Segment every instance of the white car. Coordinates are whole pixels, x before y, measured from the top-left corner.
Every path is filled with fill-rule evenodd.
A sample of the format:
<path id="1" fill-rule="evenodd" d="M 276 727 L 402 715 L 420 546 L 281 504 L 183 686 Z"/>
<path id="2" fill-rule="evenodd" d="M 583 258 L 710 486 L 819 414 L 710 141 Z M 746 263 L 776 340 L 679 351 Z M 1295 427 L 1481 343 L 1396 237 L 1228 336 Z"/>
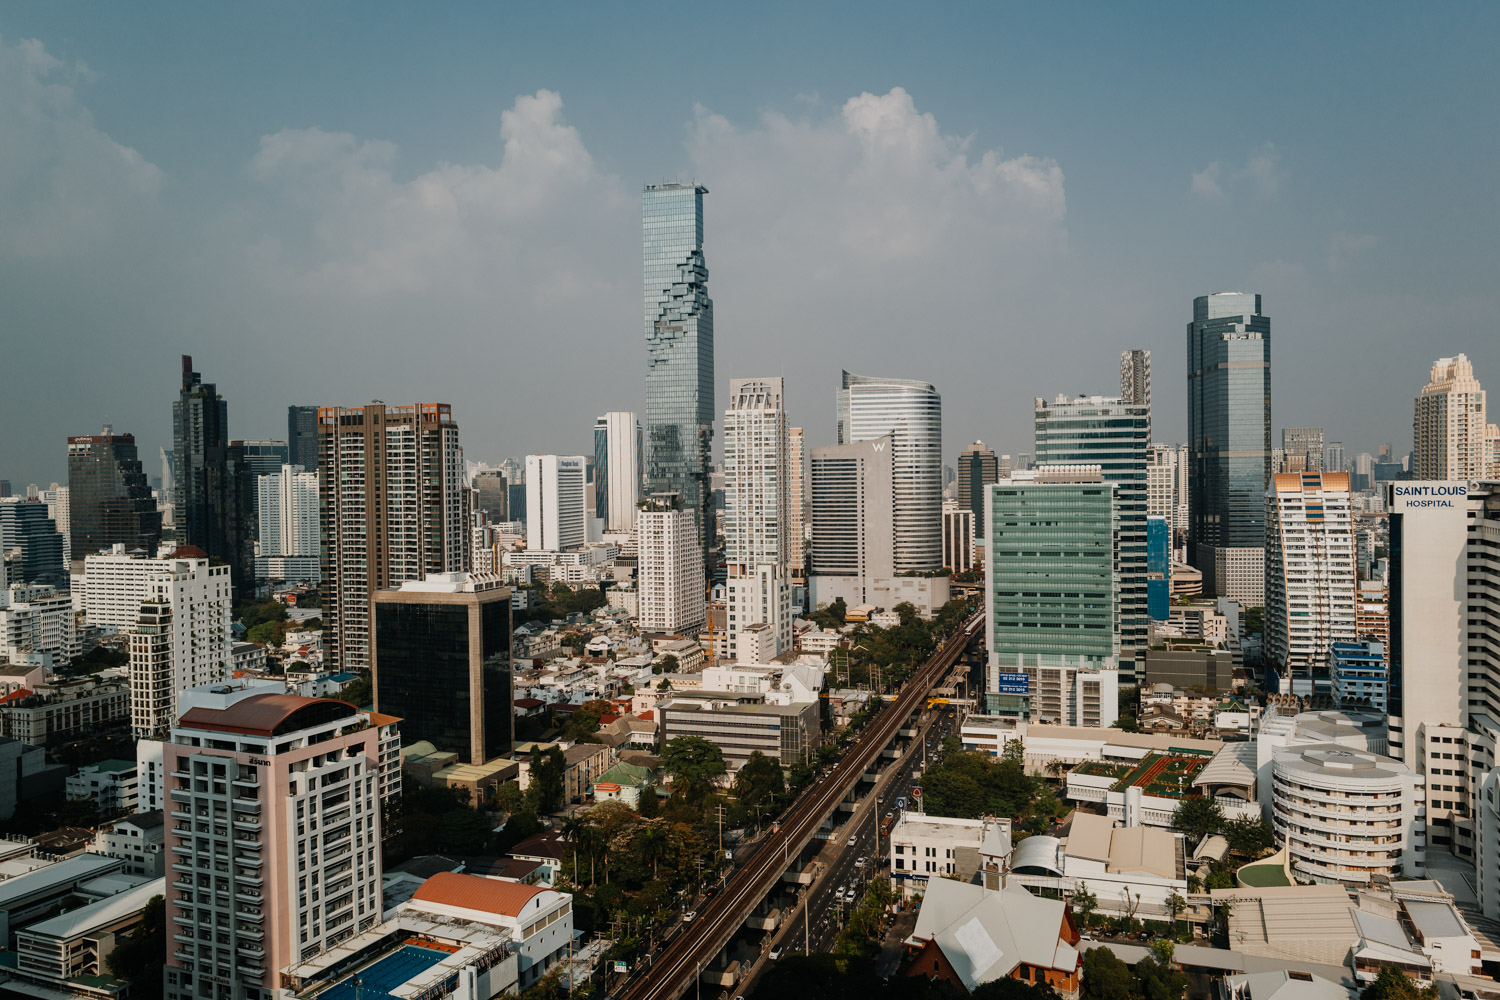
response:
<path id="1" fill-rule="evenodd" d="M 780 946 L 770 949 L 768 957 L 771 961 L 778 961 L 782 954 L 782 950 Z"/>
<path id="2" fill-rule="evenodd" d="M 856 860 L 855 864 L 857 868 L 864 868 L 868 860 L 865 857 L 861 857 Z"/>

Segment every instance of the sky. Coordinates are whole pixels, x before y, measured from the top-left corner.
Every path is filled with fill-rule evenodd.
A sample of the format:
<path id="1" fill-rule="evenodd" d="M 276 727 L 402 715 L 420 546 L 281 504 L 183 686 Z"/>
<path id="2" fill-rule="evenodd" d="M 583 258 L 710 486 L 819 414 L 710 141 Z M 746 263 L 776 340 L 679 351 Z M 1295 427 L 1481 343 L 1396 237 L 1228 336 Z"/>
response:
<path id="1" fill-rule="evenodd" d="M 65 437 L 110 426 L 136 435 L 149 473 L 169 435 L 181 353 L 226 397 L 233 437 L 285 438 L 288 404 L 451 402 L 468 459 L 492 463 L 529 452 L 588 453 L 596 414 L 645 407 L 639 196 L 643 183 L 691 179 L 705 185 L 705 250 L 714 302 L 720 407 L 731 377 L 785 375 L 790 419 L 817 445 L 832 443 L 839 370 L 929 380 L 942 393 L 948 460 L 975 438 L 1004 453 L 1030 452 L 1033 396 L 1117 393 L 1120 350 L 1152 351 L 1155 439 L 1185 438 L 1185 331 L 1193 297 L 1222 289 L 1260 292 L 1272 322 L 1273 426 L 1320 425 L 1350 453 L 1411 445 L 1411 404 L 1435 358 L 1465 351 L 1490 389 L 1500 389 L 1500 253 L 1499 4 L 779 4 L 678 6 L 455 3 L 67 4 L 13 0 L 0 10 L 0 477 L 19 485 L 66 480 Z"/>

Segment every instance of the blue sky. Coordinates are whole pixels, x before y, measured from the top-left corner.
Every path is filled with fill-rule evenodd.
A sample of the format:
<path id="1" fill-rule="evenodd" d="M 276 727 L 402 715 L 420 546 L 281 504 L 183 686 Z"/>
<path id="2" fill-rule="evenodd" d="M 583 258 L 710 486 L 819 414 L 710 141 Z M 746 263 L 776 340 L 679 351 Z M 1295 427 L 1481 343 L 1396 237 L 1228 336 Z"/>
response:
<path id="1" fill-rule="evenodd" d="M 586 452 L 594 413 L 643 407 L 637 196 L 642 182 L 694 177 L 708 186 L 706 252 L 716 306 L 720 393 L 731 376 L 786 374 L 792 420 L 828 443 L 838 369 L 930 379 L 944 393 L 947 452 L 978 436 L 1003 452 L 1029 452 L 1031 396 L 1114 391 L 1119 350 L 1153 350 L 1157 439 L 1183 436 L 1184 329 L 1193 295 L 1224 289 L 1261 291 L 1272 319 L 1275 426 L 1322 424 L 1352 452 L 1409 444 L 1411 403 L 1435 357 L 1467 351 L 1482 382 L 1500 388 L 1500 338 L 1495 335 L 1500 128 L 1496 5 L 695 5 L 78 5 L 10 3 L 0 8 L 0 420 L 0 478 L 44 483 L 64 477 L 64 437 L 109 421 L 153 451 L 169 438 L 177 353 L 187 352 L 227 397 L 236 435 L 282 437 L 289 402 L 452 401 L 470 458 L 490 461 L 531 451 Z"/>

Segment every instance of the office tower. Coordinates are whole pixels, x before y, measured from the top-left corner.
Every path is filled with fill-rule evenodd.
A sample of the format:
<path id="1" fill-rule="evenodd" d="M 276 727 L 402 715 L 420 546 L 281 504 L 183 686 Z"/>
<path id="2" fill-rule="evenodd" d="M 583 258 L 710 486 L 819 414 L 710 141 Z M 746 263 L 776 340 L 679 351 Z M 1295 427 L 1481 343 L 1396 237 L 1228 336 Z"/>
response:
<path id="1" fill-rule="evenodd" d="M 920 381 L 866 377 L 843 372 L 837 398 L 837 444 L 853 444 L 887 436 L 891 437 L 894 503 L 893 519 L 895 572 L 900 573 L 932 571 L 941 568 L 942 441 L 941 398 L 932 385 Z"/>
<path id="2" fill-rule="evenodd" d="M 644 321 L 649 360 L 646 387 L 646 491 L 651 494 L 678 493 L 683 507 L 694 512 L 705 569 L 709 568 L 714 521 L 708 480 L 715 415 L 713 306 L 707 290 L 708 272 L 703 253 L 703 198 L 708 189 L 698 185 L 666 184 L 646 186 L 643 195 Z"/>
<path id="3" fill-rule="evenodd" d="M 892 439 L 888 435 L 873 440 L 812 449 L 810 467 L 812 531 L 810 569 L 810 604 L 821 608 L 842 598 L 848 608 L 870 603 L 879 586 L 894 577 L 894 469 Z"/>
<path id="4" fill-rule="evenodd" d="M 727 637 L 725 647 L 729 661 L 748 660 L 741 638 L 752 625 L 768 627 L 773 657 L 792 647 L 791 587 L 788 568 L 790 513 L 789 426 L 784 403 L 784 379 L 778 378 L 731 379 L 728 405 L 724 418 L 724 558 L 727 569 L 726 597 Z"/>
<path id="5" fill-rule="evenodd" d="M 1324 446 L 1322 471 L 1337 472 L 1347 472 L 1345 450 L 1342 442 L 1327 442 Z"/>
<path id="6" fill-rule="evenodd" d="M 944 504 L 943 513 L 944 566 L 955 574 L 970 572 L 974 566 L 974 512 L 966 506 L 950 502 Z"/>
<path id="7" fill-rule="evenodd" d="M 1284 473 L 1323 472 L 1324 446 L 1324 430 L 1320 427 L 1297 427 L 1282 429 L 1282 461 L 1276 471 Z"/>
<path id="8" fill-rule="evenodd" d="M 1342 473 L 1275 474 L 1267 499 L 1265 642 L 1267 659 L 1282 679 L 1282 692 L 1303 695 L 1331 692 L 1330 669 L 1333 643 L 1356 641 L 1355 601 L 1356 579 L 1348 476 Z"/>
<path id="9" fill-rule="evenodd" d="M 5 571 L 0 568 L 0 661 L 18 665 L 47 667 L 48 671 L 66 666 L 82 652 L 75 625 L 75 613 L 71 594 L 46 584 L 7 583 Z M 14 693 L 13 684 L 7 693 Z"/>
<path id="10" fill-rule="evenodd" d="M 484 519 L 491 523 L 499 523 L 509 521 L 509 484 L 504 473 L 497 470 L 487 470 L 477 473 L 472 479 L 472 485 L 476 493 L 475 508 L 484 515 Z"/>
<path id="11" fill-rule="evenodd" d="M 525 482 L 511 482 L 508 486 L 508 513 L 510 521 L 524 524 L 528 521 L 527 514 L 527 488 Z"/>
<path id="12" fill-rule="evenodd" d="M 999 480 L 999 461 L 995 453 L 986 447 L 982 441 L 977 440 L 961 453 L 957 461 L 956 501 L 969 509 L 972 513 L 979 532 L 983 532 L 984 497 L 987 486 Z"/>
<path id="13" fill-rule="evenodd" d="M 165 995 L 168 1000 L 197 1000 L 204 997 L 268 1000 L 281 993 L 283 972 L 379 925 L 382 917 L 382 761 L 387 753 L 400 760 L 394 720 L 369 715 L 342 701 L 288 695 L 258 682 L 239 682 L 187 693 L 186 708 L 161 749 L 172 811 L 192 819 L 167 820 L 167 854 L 179 871 L 168 876 L 178 887 L 166 893 L 166 927 L 172 928 L 165 955 Z"/>
<path id="14" fill-rule="evenodd" d="M 174 447 L 174 519 L 177 541 L 200 548 L 208 557 L 228 564 L 233 587 L 247 594 L 253 590 L 254 524 L 252 518 L 252 486 L 242 448 L 230 446 L 226 403 L 213 384 L 202 382 L 201 375 L 192 369 L 192 356 L 182 355 L 182 387 L 173 407 Z"/>
<path id="15" fill-rule="evenodd" d="M 588 542 L 585 503 L 585 461 L 583 456 L 531 455 L 526 457 L 527 525 L 527 549 L 558 552 L 581 548 Z"/>
<path id="16" fill-rule="evenodd" d="M 289 464 L 289 447 L 287 442 L 272 440 L 235 440 L 230 442 L 231 446 L 241 449 L 246 467 L 253 477 L 278 474 L 283 465 Z"/>
<path id="17" fill-rule="evenodd" d="M 1179 519 L 1179 512 L 1186 506 L 1179 501 L 1186 499 L 1179 496 L 1179 482 L 1178 447 L 1153 443 L 1148 454 L 1147 477 L 1147 515 L 1164 518 L 1174 549 L 1186 532 L 1186 522 Z"/>
<path id="18" fill-rule="evenodd" d="M 257 507 L 259 524 L 260 554 L 256 560 L 256 577 L 301 582 L 317 581 L 321 573 L 319 554 L 319 486 L 317 473 L 303 470 L 300 466 L 284 465 L 275 474 L 257 477 Z"/>
<path id="19" fill-rule="evenodd" d="M 1147 562 L 1148 466 L 1151 448 L 1151 414 L 1149 405 L 1100 396 L 1073 398 L 1062 395 L 1050 403 L 1040 398 L 1034 400 L 1034 418 L 1036 461 L 1039 471 L 1052 466 L 1099 466 L 1105 482 L 1114 483 L 1119 533 L 1117 544 L 1119 639 L 1121 652 L 1130 657 L 1149 643 L 1150 631 L 1147 604 Z"/>
<path id="20" fill-rule="evenodd" d="M 84 557 L 119 543 L 154 557 L 160 543 L 162 519 L 147 483 L 132 434 L 114 435 L 107 426 L 100 435 L 68 437 L 68 463 L 69 475 L 68 518 L 71 555 L 81 563 Z"/>
<path id="21" fill-rule="evenodd" d="M 1195 298 L 1193 320 L 1187 325 L 1190 518 L 1188 560 L 1203 573 L 1205 593 L 1232 598 L 1247 606 L 1261 606 L 1264 598 L 1265 495 L 1271 476 L 1271 412 L 1270 319 L 1263 312 L 1260 294 L 1223 292 Z"/>
<path id="22" fill-rule="evenodd" d="M 642 502 L 637 515 L 638 567 L 638 625 L 642 631 L 694 634 L 706 622 L 705 607 L 706 595 L 695 510 L 684 507 L 677 496 L 654 496 Z"/>
<path id="23" fill-rule="evenodd" d="M 318 433 L 318 417 L 319 407 L 314 405 L 293 405 L 288 407 L 288 431 L 286 464 L 297 465 L 308 471 L 316 472 L 319 454 Z"/>
<path id="24" fill-rule="evenodd" d="M 595 515 L 605 520 L 605 530 L 614 533 L 627 533 L 634 528 L 636 506 L 641 500 L 641 480 L 643 465 L 643 437 L 641 425 L 634 412 L 612 411 L 597 418 L 594 435 L 594 497 Z"/>
<path id="25" fill-rule="evenodd" d="M 789 570 L 793 584 L 797 586 L 805 586 L 807 578 L 807 554 L 808 496 L 806 472 L 807 459 L 805 437 L 803 428 L 793 427 L 789 429 L 789 536 L 788 562 Z"/>
<path id="26" fill-rule="evenodd" d="M 1148 515 L 1146 521 L 1147 557 L 1147 605 L 1149 617 L 1155 622 L 1166 622 L 1170 616 L 1171 594 L 1171 529 L 1167 518 L 1156 515 Z"/>
<path id="27" fill-rule="evenodd" d="M 137 739 L 164 739 L 178 715 L 178 694 L 188 688 L 224 680 L 230 673 L 231 584 L 228 567 L 213 565 L 200 549 L 184 545 L 162 559 L 136 559 L 133 566 L 112 566 L 118 586 L 112 594 L 97 594 L 97 603 L 104 608 L 118 605 L 120 593 L 142 592 L 129 633 L 131 725 Z M 121 551 L 107 556 L 89 556 L 89 565 L 119 557 L 130 558 Z"/>
<path id="28" fill-rule="evenodd" d="M 39 498 L 46 507 L 48 514 L 53 520 L 58 532 L 63 537 L 64 555 L 64 565 L 71 567 L 71 510 L 70 489 L 54 482 L 49 489 L 41 491 Z"/>
<path id="29" fill-rule="evenodd" d="M 464 763 L 480 765 L 510 751 L 514 741 L 511 663 L 511 591 L 500 584 L 498 577 L 453 573 L 430 575 L 420 581 L 405 581 L 399 588 L 379 591 L 374 598 L 375 639 L 371 660 L 375 711 L 399 715 L 405 741 L 427 740 L 440 750 L 458 754 Z"/>
<path id="30" fill-rule="evenodd" d="M 459 431 L 448 404 L 387 405 L 374 403 L 356 408 L 321 408 L 319 416 L 319 487 L 325 663 L 334 670 L 357 671 L 369 666 L 371 594 L 432 573 L 467 571 L 472 553 Z"/>
<path id="31" fill-rule="evenodd" d="M 1114 549 L 1120 523 L 1115 484 L 1105 481 L 1102 469 L 1096 465 L 1044 466 L 1030 472 L 1018 472 L 988 488 L 986 618 L 988 658 L 986 710 L 992 713 L 1079 725 L 1072 700 L 1060 702 L 1062 692 L 1076 690 L 1086 679 L 1113 692 L 1118 683 L 1120 596 Z M 1091 690 L 1096 702 L 1101 688 Z M 1095 723 L 1108 726 L 1114 719 Z"/>
<path id="32" fill-rule="evenodd" d="M 1485 477 L 1487 472 L 1485 446 L 1487 421 L 1485 392 L 1473 372 L 1472 364 L 1464 353 L 1454 357 L 1438 359 L 1431 369 L 1429 380 L 1414 403 L 1414 458 L 1413 479 L 1466 481 Z"/>
<path id="33" fill-rule="evenodd" d="M 50 584 L 66 589 L 68 581 L 64 539 L 42 501 L 17 497 L 0 498 L 0 559 L 8 560 L 9 582 Z"/>
<path id="34" fill-rule="evenodd" d="M 1119 398 L 1124 401 L 1149 407 L 1151 403 L 1150 351 L 1133 348 L 1121 353 Z"/>

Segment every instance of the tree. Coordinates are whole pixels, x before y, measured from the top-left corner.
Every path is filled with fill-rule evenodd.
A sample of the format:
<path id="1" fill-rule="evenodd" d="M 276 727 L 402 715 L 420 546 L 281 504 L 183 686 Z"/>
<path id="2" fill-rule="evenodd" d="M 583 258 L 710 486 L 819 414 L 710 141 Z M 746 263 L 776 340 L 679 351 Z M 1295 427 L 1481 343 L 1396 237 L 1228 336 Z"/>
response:
<path id="1" fill-rule="evenodd" d="M 1224 825 L 1222 831 L 1227 840 L 1232 851 L 1247 856 L 1253 857 L 1273 846 L 1273 833 L 1269 825 L 1265 820 L 1246 816 L 1228 820 Z"/>
<path id="2" fill-rule="evenodd" d="M 1083 955 L 1081 994 L 1085 1000 L 1138 1000 L 1135 981 L 1129 967 L 1106 947 L 1089 948 Z"/>
<path id="3" fill-rule="evenodd" d="M 680 668 L 680 663 L 677 657 L 673 654 L 667 653 L 653 663 L 653 674 L 672 673 L 677 672 Z"/>
<path id="4" fill-rule="evenodd" d="M 656 818 L 660 813 L 660 802 L 654 785 L 645 785 L 639 791 L 637 810 L 640 816 L 644 819 Z"/>
<path id="5" fill-rule="evenodd" d="M 347 683 L 340 691 L 338 697 L 342 700 L 361 708 L 369 706 L 373 703 L 373 686 L 368 673 L 362 673 L 360 677 Z"/>
<path id="6" fill-rule="evenodd" d="M 847 606 L 843 598 L 838 598 L 827 606 L 812 613 L 809 618 L 823 628 L 836 630 L 845 624 L 847 612 Z"/>
<path id="7" fill-rule="evenodd" d="M 971 994 L 972 1000 L 1059 1000 L 1059 996 L 1053 988 L 1045 983 L 1033 985 L 1008 977 L 1002 977 L 980 984 Z"/>
<path id="8" fill-rule="evenodd" d="M 1169 912 L 1175 933 L 1175 928 L 1178 917 L 1187 907 L 1187 901 L 1178 893 L 1174 890 L 1165 900 L 1165 904 Z"/>
<path id="9" fill-rule="evenodd" d="M 1086 888 L 1076 890 L 1072 900 L 1073 909 L 1079 914 L 1082 926 L 1087 927 L 1093 913 L 1097 908 L 1098 902 L 1096 895 Z"/>
<path id="10" fill-rule="evenodd" d="M 1140 731 L 1135 716 L 1127 714 L 1121 714 L 1111 725 L 1112 728 L 1118 728 L 1126 732 L 1136 733 Z"/>
<path id="11" fill-rule="evenodd" d="M 915 605 L 910 602 L 901 602 L 894 606 L 893 611 L 898 617 L 902 626 L 911 625 L 920 622 L 920 614 Z"/>
<path id="12" fill-rule="evenodd" d="M 543 753 L 539 747 L 534 747 L 531 764 L 531 788 L 535 793 L 537 813 L 551 813 L 560 808 L 563 802 L 566 762 L 562 751 L 554 745 Z"/>
<path id="13" fill-rule="evenodd" d="M 600 742 L 592 737 L 600 727 L 602 716 L 611 712 L 614 708 L 608 700 L 594 699 L 583 703 L 569 715 L 561 727 L 560 738 L 577 742 Z"/>
<path id="14" fill-rule="evenodd" d="M 687 800 L 694 801 L 702 798 L 712 787 L 715 778 L 725 773 L 726 769 L 722 752 L 719 747 L 700 737 L 694 736 L 679 736 L 667 742 L 662 752 L 665 771 L 673 778 L 673 785 Z"/>
<path id="15" fill-rule="evenodd" d="M 669 849 L 669 839 L 665 830 L 660 825 L 652 825 L 644 828 L 633 840 L 632 845 L 642 860 L 651 864 L 653 880 L 657 877 L 659 861 L 666 856 Z"/>
<path id="16" fill-rule="evenodd" d="M 736 774 L 735 790 L 742 804 L 748 809 L 754 810 L 758 824 L 762 810 L 771 805 L 777 797 L 785 793 L 785 777 L 779 762 L 756 750 Z"/>
<path id="17" fill-rule="evenodd" d="M 1155 960 L 1162 967 L 1171 968 L 1174 962 L 1175 946 L 1171 940 L 1165 939 L 1159 939 L 1152 942 L 1150 949 Z M 1168 903 L 1169 909 L 1172 903 L 1169 897 Z"/>
<path id="18" fill-rule="evenodd" d="M 476 855 L 485 852 L 490 837 L 491 826 L 484 816 L 472 809 L 465 808 L 451 810 L 439 819 L 436 830 L 437 849 L 463 855 Z"/>
<path id="19" fill-rule="evenodd" d="M 1436 985 L 1424 988 L 1420 986 L 1393 965 L 1383 965 L 1376 979 L 1361 993 L 1361 1000 L 1436 1000 L 1439 994 Z"/>
<path id="20" fill-rule="evenodd" d="M 1220 830 L 1224 824 L 1224 817 L 1221 808 L 1212 800 L 1198 795 L 1182 800 L 1174 813 L 1172 822 L 1174 827 L 1197 841 Z"/>
<path id="21" fill-rule="evenodd" d="M 1025 761 L 1025 749 L 1024 742 L 1021 738 L 1017 737 L 1007 741 L 1001 750 L 1000 757 L 1002 761 L 1011 762 L 1023 766 Z"/>
<path id="22" fill-rule="evenodd" d="M 1156 959 L 1147 957 L 1135 964 L 1134 975 L 1136 982 L 1135 995 L 1146 1000 L 1181 1000 L 1191 982 L 1188 976 L 1170 966 L 1159 963 Z"/>
<path id="23" fill-rule="evenodd" d="M 163 988 L 163 958 L 166 953 L 166 915 L 163 896 L 157 895 L 150 899 L 143 910 L 141 922 L 106 957 L 105 964 L 112 975 L 131 984 L 132 993 L 142 997 L 161 997 Z"/>

